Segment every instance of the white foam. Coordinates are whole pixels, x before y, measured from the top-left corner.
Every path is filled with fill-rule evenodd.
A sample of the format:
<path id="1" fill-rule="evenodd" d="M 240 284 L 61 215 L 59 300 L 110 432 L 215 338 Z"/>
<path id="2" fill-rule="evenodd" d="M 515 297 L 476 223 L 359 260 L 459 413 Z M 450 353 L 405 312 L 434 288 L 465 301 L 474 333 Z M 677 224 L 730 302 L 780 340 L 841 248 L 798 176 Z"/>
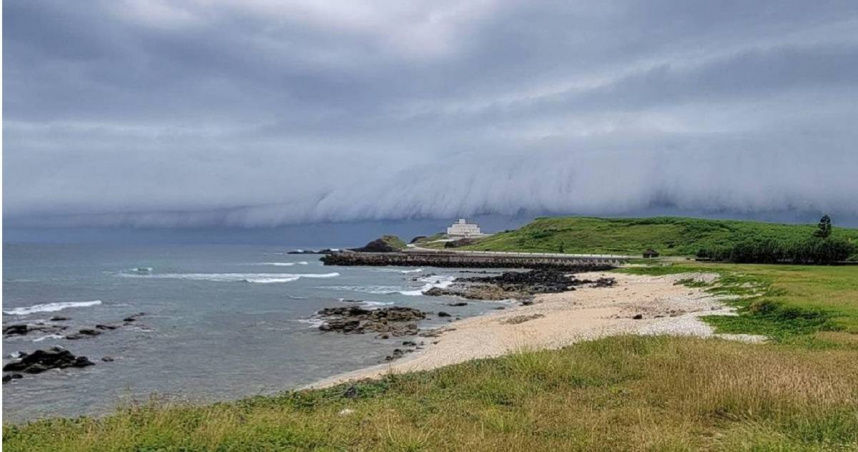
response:
<path id="1" fill-rule="evenodd" d="M 62 339 L 63 337 L 62 335 L 52 334 L 33 339 L 33 342 L 40 342 L 46 339 Z"/>
<path id="2" fill-rule="evenodd" d="M 395 303 L 391 302 L 390 302 L 368 301 L 364 301 L 360 303 L 365 307 L 369 308 L 385 306 L 393 305 Z"/>
<path id="3" fill-rule="evenodd" d="M 309 319 L 298 319 L 296 320 L 297 322 L 302 323 L 309 324 L 311 329 L 312 328 L 317 328 L 323 324 L 325 323 L 325 321 L 321 319 L 315 318 L 311 318 Z"/>
<path id="4" fill-rule="evenodd" d="M 93 300 L 91 301 L 67 302 L 56 302 L 43 304 L 39 304 L 27 307 L 21 307 L 2 311 L 8 315 L 17 315 L 21 316 L 39 312 L 54 312 L 69 308 L 84 307 L 88 307 L 102 304 L 101 300 Z"/>
<path id="5" fill-rule="evenodd" d="M 420 278 L 417 280 L 425 283 L 420 289 L 412 290 L 400 291 L 401 295 L 412 296 L 420 296 L 424 292 L 433 288 L 446 288 L 453 284 L 455 278 L 452 276 L 433 276 Z"/>
<path id="6" fill-rule="evenodd" d="M 417 268 L 419 269 L 407 270 L 400 270 L 400 273 L 407 274 L 411 273 L 415 273 L 422 272 L 422 268 Z"/>
<path id="7" fill-rule="evenodd" d="M 172 273 L 143 275 L 133 274 L 121 274 L 121 276 L 128 277 L 132 277 L 158 279 L 173 279 L 203 281 L 224 282 L 274 283 L 283 283 L 295 281 L 302 278 L 333 278 L 341 275 L 336 272 L 320 274 L 303 274 L 281 273 Z"/>

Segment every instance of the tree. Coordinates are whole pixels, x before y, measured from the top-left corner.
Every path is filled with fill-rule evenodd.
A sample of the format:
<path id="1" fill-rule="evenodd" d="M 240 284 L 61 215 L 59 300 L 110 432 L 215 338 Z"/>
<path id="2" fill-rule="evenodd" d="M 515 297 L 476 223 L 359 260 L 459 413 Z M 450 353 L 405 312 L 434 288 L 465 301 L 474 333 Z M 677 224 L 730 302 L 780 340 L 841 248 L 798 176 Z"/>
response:
<path id="1" fill-rule="evenodd" d="M 814 237 L 826 238 L 830 236 L 831 232 L 831 220 L 828 215 L 824 215 L 820 220 L 818 224 L 818 230 L 814 231 Z"/>

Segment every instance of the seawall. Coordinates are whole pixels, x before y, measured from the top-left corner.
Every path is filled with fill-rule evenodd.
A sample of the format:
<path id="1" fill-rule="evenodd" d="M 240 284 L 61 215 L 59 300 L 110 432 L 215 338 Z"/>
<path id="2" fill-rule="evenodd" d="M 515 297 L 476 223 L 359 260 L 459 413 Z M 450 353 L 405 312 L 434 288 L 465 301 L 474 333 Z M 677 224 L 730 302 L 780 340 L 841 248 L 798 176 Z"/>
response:
<path id="1" fill-rule="evenodd" d="M 378 253 L 343 251 L 324 256 L 320 259 L 325 265 L 366 266 L 419 266 L 452 267 L 503 268 L 545 268 L 603 270 L 618 266 L 626 262 L 627 258 L 623 256 L 583 256 L 552 254 L 467 252 L 463 251 L 451 252 L 422 252 L 418 251 Z"/>

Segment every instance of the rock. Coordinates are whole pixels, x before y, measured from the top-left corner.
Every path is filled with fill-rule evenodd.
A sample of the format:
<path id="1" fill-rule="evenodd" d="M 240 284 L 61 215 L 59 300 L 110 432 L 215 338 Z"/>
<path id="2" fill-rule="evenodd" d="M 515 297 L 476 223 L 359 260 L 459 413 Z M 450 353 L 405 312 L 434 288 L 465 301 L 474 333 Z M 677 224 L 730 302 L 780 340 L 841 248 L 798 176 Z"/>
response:
<path id="1" fill-rule="evenodd" d="M 407 346 L 416 347 L 417 345 L 417 343 L 413 341 L 403 341 L 402 344 L 403 346 Z"/>
<path id="2" fill-rule="evenodd" d="M 535 304 L 533 303 L 535 302 L 531 299 L 527 299 L 529 300 L 523 300 L 521 303 L 522 306 L 527 306 Z"/>
<path id="3" fill-rule="evenodd" d="M 26 335 L 29 330 L 27 324 L 15 324 L 7 326 L 3 330 L 3 334 L 8 336 L 15 335 Z"/>
<path id="4" fill-rule="evenodd" d="M 3 375 L 2 379 L 3 383 L 6 383 L 14 379 L 20 379 L 24 377 L 21 374 L 17 373 L 10 373 L 12 374 L 7 374 Z"/>
<path id="5" fill-rule="evenodd" d="M 367 243 L 364 247 L 352 249 L 354 251 L 359 252 L 384 253 L 400 251 L 406 245 L 398 237 L 391 235 L 387 235 Z"/>
<path id="6" fill-rule="evenodd" d="M 38 323 L 36 324 L 15 324 L 7 326 L 3 329 L 3 334 L 7 336 L 22 335 L 26 335 L 31 332 L 40 332 L 50 334 L 54 334 L 66 329 L 68 327 L 61 325 L 46 325 L 42 323 Z"/>
<path id="7" fill-rule="evenodd" d="M 535 319 L 544 317 L 544 314 L 533 314 L 531 315 L 524 315 L 514 316 L 504 320 L 500 323 L 509 324 L 518 324 L 526 322 Z"/>
<path id="8" fill-rule="evenodd" d="M 96 336 L 101 334 L 101 332 L 97 330 L 93 329 L 86 328 L 78 330 L 78 334 L 82 335 L 91 336 Z"/>
<path id="9" fill-rule="evenodd" d="M 452 316 L 448 313 L 444 311 L 439 311 L 437 315 L 439 316 L 437 317 L 450 317 Z"/>
<path id="10" fill-rule="evenodd" d="M 109 356 L 105 356 L 100 359 L 104 362 L 113 362 L 114 360 L 115 359 Z"/>
<path id="11" fill-rule="evenodd" d="M 643 319 L 643 314 L 637 314 L 633 316 L 632 319 L 639 320 L 639 319 Z"/>
<path id="12" fill-rule="evenodd" d="M 53 368 L 83 367 L 94 365 L 89 359 L 83 356 L 76 356 L 67 350 L 59 347 L 53 347 L 47 350 L 37 350 L 21 358 L 20 360 L 8 363 L 3 367 L 3 371 L 13 371 L 29 373 L 40 373 Z"/>
<path id="13" fill-rule="evenodd" d="M 139 313 L 135 314 L 134 314 L 124 318 L 123 322 L 129 323 L 127 322 L 133 322 L 139 319 L 139 317 L 143 316 L 146 314 L 142 312 Z"/>
<path id="14" fill-rule="evenodd" d="M 401 358 L 404 354 L 405 353 L 403 350 L 396 348 L 398 349 L 394 349 L 392 355 L 389 355 L 385 357 L 386 362 L 387 361 L 393 361 L 393 360 Z"/>
<path id="15" fill-rule="evenodd" d="M 498 306 L 492 309 L 496 310 L 502 310 L 507 309 L 503 306 Z"/>
<path id="16" fill-rule="evenodd" d="M 353 399 L 357 398 L 359 394 L 358 393 L 357 387 L 353 385 L 352 385 L 343 393 L 343 397 L 351 399 Z"/>
<path id="17" fill-rule="evenodd" d="M 457 302 L 453 303 L 449 303 L 446 305 L 453 307 L 458 307 L 465 306 L 469 303 L 465 302 Z"/>
<path id="18" fill-rule="evenodd" d="M 97 324 L 94 328 L 101 330 L 113 330 L 118 328 L 120 326 L 115 325 L 103 324 Z"/>
<path id="19" fill-rule="evenodd" d="M 67 321 L 71 319 L 69 317 L 59 316 L 54 316 L 50 318 L 50 321 Z"/>
<path id="20" fill-rule="evenodd" d="M 326 318 L 325 322 L 318 328 L 322 331 L 331 331 L 349 334 L 361 334 L 368 331 L 380 333 L 379 338 L 385 338 L 401 336 L 416 335 L 419 331 L 416 321 L 426 318 L 424 313 L 416 309 L 404 307 L 393 307 L 369 310 L 358 306 L 344 306 L 325 308 L 318 312 L 319 316 Z"/>

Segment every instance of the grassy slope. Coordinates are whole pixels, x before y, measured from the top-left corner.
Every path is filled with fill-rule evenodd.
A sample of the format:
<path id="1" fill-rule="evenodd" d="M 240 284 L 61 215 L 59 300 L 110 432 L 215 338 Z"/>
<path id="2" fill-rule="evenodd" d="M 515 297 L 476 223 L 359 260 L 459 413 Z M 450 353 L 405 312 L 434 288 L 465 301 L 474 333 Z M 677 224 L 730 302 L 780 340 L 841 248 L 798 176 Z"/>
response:
<path id="1" fill-rule="evenodd" d="M 105 419 L 56 420 L 3 428 L 4 450 L 255 450 L 290 449 L 407 450 L 430 449 L 531 450 L 667 449 L 852 450 L 858 442 L 858 333 L 858 267 L 797 267 L 693 263 L 633 271 L 651 273 L 706 270 L 724 273 L 726 284 L 708 289 L 717 292 L 762 294 L 744 305 L 776 301 L 782 314 L 793 308 L 824 312 L 825 322 L 796 329 L 791 316 L 748 311 L 738 318 L 750 321 L 725 326 L 751 332 L 761 329 L 775 331 L 781 340 L 762 346 L 711 340 L 653 337 L 617 337 L 582 343 L 557 351 L 525 352 L 501 358 L 470 362 L 433 371 L 399 376 L 360 385 L 357 399 L 344 398 L 345 387 L 264 397 L 200 407 L 168 406 L 156 403 L 125 409 Z M 355 411 L 349 415 L 338 415 L 345 407 Z"/>
<path id="2" fill-rule="evenodd" d="M 810 237 L 815 229 L 816 225 L 791 225 L 731 220 L 714 220 L 674 217 L 615 219 L 580 217 L 552 217 L 540 218 L 517 230 L 499 233 L 482 240 L 478 244 L 462 248 L 479 250 L 583 253 L 605 253 L 638 255 L 648 248 L 655 249 L 665 256 L 682 255 L 694 255 L 701 247 L 715 245 L 725 246 L 752 237 L 783 239 L 798 239 Z M 858 229 L 834 228 L 833 235 L 844 237 L 858 243 Z"/>

